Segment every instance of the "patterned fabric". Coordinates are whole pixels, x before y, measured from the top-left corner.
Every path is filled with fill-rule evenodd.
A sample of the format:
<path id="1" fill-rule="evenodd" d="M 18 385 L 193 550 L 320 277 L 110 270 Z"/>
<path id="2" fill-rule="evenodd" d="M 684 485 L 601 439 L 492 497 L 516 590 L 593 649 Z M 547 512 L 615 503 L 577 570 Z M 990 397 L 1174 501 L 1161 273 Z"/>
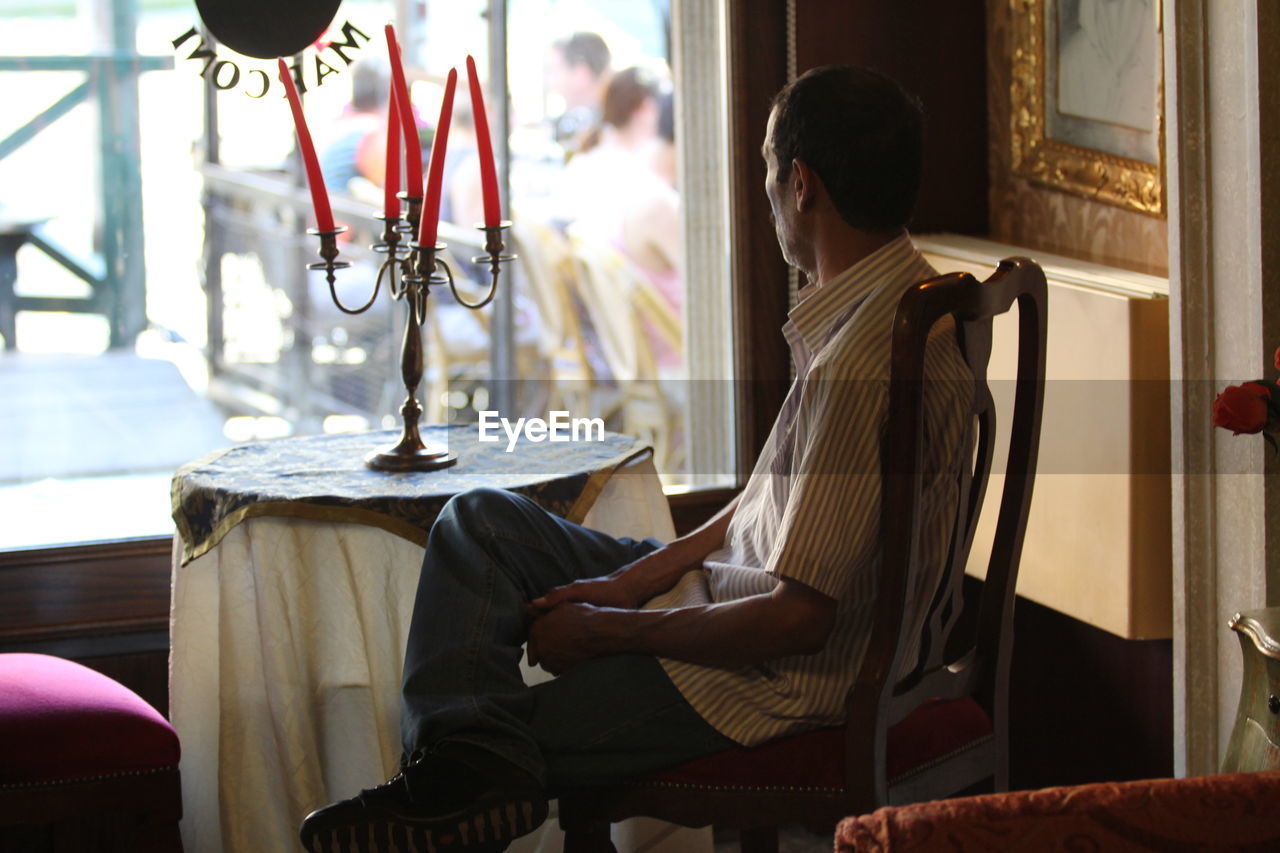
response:
<path id="1" fill-rule="evenodd" d="M 456 465 L 433 472 L 387 473 L 366 469 L 363 459 L 371 450 L 396 443 L 397 432 L 330 435 L 255 442 L 215 453 L 180 468 L 171 484 L 172 513 L 184 545 L 183 565 L 214 547 L 225 533 L 246 518 L 269 515 L 362 523 L 376 526 L 424 546 L 431 526 L 443 505 L 452 495 L 480 486 L 508 489 L 530 497 L 549 511 L 575 522 L 582 519 L 615 469 L 650 449 L 629 436 L 605 433 L 602 440 L 521 442 L 508 454 L 506 435 L 498 429 L 499 442 L 477 442 L 477 425 L 427 426 L 422 430 L 424 443 L 443 445 L 458 457 Z"/>
<path id="2" fill-rule="evenodd" d="M 1133 851 L 1280 851 L 1280 771 L 1118 783 L 1104 783 L 971 797 L 883 808 L 867 816 L 845 818 L 836 828 L 836 850 L 848 853 L 973 853 L 992 851 L 1034 851 L 1040 853 L 1099 851 L 1126 853 Z"/>
<path id="3" fill-rule="evenodd" d="M 911 285 L 936 275 L 905 233 L 821 287 L 805 287 L 784 328 L 798 373 L 734 514 L 723 548 L 706 557 L 702 572 L 689 572 L 675 588 L 646 604 L 646 610 L 728 601 L 770 592 L 781 577 L 792 578 L 837 600 L 837 621 L 823 651 L 735 669 L 708 667 L 664 659 L 667 672 L 693 707 L 725 735 L 748 747 L 808 728 L 836 725 L 844 721 L 846 698 L 863 655 L 873 621 L 880 550 L 881 452 L 887 414 L 892 322 L 902 295 Z M 919 611 L 929 602 L 943 566 L 958 501 L 957 477 L 973 378 L 957 347 L 953 323 L 949 317 L 935 325 L 926 349 L 925 398 L 926 481 L 922 495 L 921 586 L 909 592 Z M 908 648 L 907 660 L 914 665 L 915 653 Z"/>

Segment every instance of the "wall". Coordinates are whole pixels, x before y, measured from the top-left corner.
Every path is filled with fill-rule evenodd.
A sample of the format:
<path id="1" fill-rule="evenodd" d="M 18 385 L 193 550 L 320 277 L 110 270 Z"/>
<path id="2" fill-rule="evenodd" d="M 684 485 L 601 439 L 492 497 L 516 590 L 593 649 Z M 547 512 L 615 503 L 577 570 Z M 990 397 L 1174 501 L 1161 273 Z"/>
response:
<path id="1" fill-rule="evenodd" d="M 920 0 L 908 3 L 879 0 L 795 0 L 795 59 L 798 73 L 823 64 L 860 64 L 890 75 L 920 99 L 926 116 L 925 160 L 921 190 L 911 228 L 917 232 L 949 231 L 967 234 L 984 234 L 988 224 L 987 128 L 983 120 L 987 97 L 983 0 Z"/>
<path id="2" fill-rule="evenodd" d="M 44 653 L 75 660 L 122 682 L 163 713 L 167 713 L 168 616 L 171 542 L 166 537 L 49 549 L 0 552 L 0 652 Z"/>
<path id="3" fill-rule="evenodd" d="M 1011 696 L 1012 785 L 1026 787 L 1172 775 L 1173 770 L 1172 645 L 1170 640 L 1127 641 L 1020 598 L 1017 611 Z M 986 0 L 987 81 L 990 193 L 990 236 L 994 240 L 1157 276 L 1168 276 L 1168 221 L 1049 189 L 1011 175 L 1012 14 L 1025 0 Z"/>

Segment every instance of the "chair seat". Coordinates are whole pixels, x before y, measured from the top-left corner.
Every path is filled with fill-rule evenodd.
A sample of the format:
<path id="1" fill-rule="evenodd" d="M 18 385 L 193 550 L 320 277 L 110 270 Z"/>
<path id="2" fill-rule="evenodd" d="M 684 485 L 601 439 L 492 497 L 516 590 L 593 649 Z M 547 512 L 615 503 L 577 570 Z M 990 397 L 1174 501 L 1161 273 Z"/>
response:
<path id="1" fill-rule="evenodd" d="M 180 752 L 178 736 L 167 720 L 134 692 L 105 676 L 74 662 L 46 655 L 10 653 L 0 655 L 0 787 L 22 787 L 170 770 L 177 767 Z"/>
<path id="2" fill-rule="evenodd" d="M 786 790 L 841 791 L 844 786 L 844 761 L 846 732 L 844 726 L 820 729 L 773 740 L 756 747 L 732 749 L 698 758 L 673 768 L 647 775 L 641 781 L 642 785 L 727 790 L 762 789 Z M 977 702 L 968 697 L 952 700 L 929 700 L 887 732 L 887 777 L 891 783 L 969 746 L 987 739 L 994 733 L 991 719 Z"/>

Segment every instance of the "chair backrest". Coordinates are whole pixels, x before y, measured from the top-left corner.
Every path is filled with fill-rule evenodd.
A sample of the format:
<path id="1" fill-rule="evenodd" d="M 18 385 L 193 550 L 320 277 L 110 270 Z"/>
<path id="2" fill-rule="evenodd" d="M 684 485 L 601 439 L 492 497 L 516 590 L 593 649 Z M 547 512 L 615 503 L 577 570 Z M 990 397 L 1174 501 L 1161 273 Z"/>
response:
<path id="1" fill-rule="evenodd" d="M 620 382 L 655 379 L 657 375 L 656 361 L 652 346 L 636 308 L 638 294 L 650 285 L 621 254 L 607 246 L 586 239 L 572 239 L 571 244 L 577 294 L 597 335 L 601 350 L 613 379 Z"/>
<path id="2" fill-rule="evenodd" d="M 540 350 L 551 365 L 551 379 L 562 378 L 581 380 L 592 378 L 585 339 L 573 297 L 573 269 L 567 241 L 549 226 L 526 221 L 513 226 L 513 239 L 520 259 L 519 263 L 528 285 L 528 293 L 538 313 Z"/>
<path id="3" fill-rule="evenodd" d="M 651 281 L 643 276 L 638 276 L 632 295 L 633 306 L 644 328 L 651 332 L 655 343 L 663 345 L 675 352 L 683 359 L 681 320 L 679 313 L 668 301 Z"/>
<path id="4" fill-rule="evenodd" d="M 894 319 L 888 420 L 884 451 L 881 532 L 883 547 L 875 625 L 849 699 L 846 771 L 849 787 L 879 805 L 888 802 L 885 756 L 886 731 L 929 699 L 973 697 L 992 718 L 999 761 L 1007 760 L 1007 699 L 1014 590 L 1035 473 L 1044 390 L 1047 290 L 1042 270 L 1027 258 L 1004 259 L 991 277 L 980 283 L 968 274 L 948 274 L 915 285 L 904 294 Z M 924 473 L 924 349 L 934 323 L 947 314 L 954 316 L 961 353 L 974 376 L 973 396 L 959 480 L 959 503 L 947 561 L 928 610 L 921 615 L 908 598 L 920 578 L 920 502 Z M 964 572 L 991 472 L 996 433 L 995 405 L 987 379 L 993 318 L 1017 304 L 1018 310 L 1017 380 L 1008 440 L 1007 466 L 990 559 L 976 618 L 962 617 Z M 920 625 L 918 658 L 906 660 L 907 650 L 915 648 Z"/>

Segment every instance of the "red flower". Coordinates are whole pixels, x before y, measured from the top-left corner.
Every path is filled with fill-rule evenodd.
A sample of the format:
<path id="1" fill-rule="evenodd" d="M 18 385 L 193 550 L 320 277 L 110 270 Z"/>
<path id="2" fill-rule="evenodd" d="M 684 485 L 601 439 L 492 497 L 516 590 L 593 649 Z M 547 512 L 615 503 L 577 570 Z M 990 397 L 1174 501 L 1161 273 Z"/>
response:
<path id="1" fill-rule="evenodd" d="M 1267 424 L 1270 393 L 1267 387 L 1257 382 L 1246 382 L 1240 385 L 1231 385 L 1224 389 L 1213 402 L 1212 411 L 1213 422 L 1216 426 L 1232 430 L 1235 435 L 1260 433 Z"/>

